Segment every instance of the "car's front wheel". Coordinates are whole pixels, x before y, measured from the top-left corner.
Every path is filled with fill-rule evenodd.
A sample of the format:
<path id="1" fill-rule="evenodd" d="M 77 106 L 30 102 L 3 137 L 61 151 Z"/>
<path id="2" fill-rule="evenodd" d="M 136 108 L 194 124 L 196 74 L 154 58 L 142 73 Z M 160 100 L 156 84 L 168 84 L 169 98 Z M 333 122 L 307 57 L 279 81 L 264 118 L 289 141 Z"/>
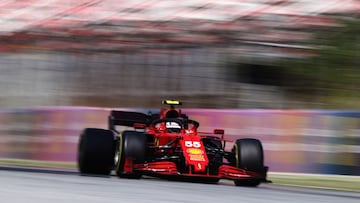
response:
<path id="1" fill-rule="evenodd" d="M 137 179 L 141 177 L 141 174 L 137 173 L 136 171 L 132 171 L 130 172 L 125 169 L 126 160 L 131 160 L 132 164 L 143 163 L 144 163 L 146 154 L 146 137 L 143 133 L 134 131 L 123 131 L 119 138 L 117 153 L 117 162 L 115 167 L 116 173 L 119 177 L 124 178 L 128 178 Z"/>
<path id="2" fill-rule="evenodd" d="M 261 143 L 259 140 L 250 138 L 246 138 L 244 139 L 238 139 L 235 143 L 233 149 L 232 149 L 235 157 L 235 161 L 234 165 L 239 168 L 258 173 L 263 173 L 264 171 L 264 157 L 263 148 Z M 261 179 L 246 179 L 242 180 L 236 180 L 234 181 L 235 185 L 240 186 L 248 186 L 253 187 L 257 186 L 261 183 Z"/>

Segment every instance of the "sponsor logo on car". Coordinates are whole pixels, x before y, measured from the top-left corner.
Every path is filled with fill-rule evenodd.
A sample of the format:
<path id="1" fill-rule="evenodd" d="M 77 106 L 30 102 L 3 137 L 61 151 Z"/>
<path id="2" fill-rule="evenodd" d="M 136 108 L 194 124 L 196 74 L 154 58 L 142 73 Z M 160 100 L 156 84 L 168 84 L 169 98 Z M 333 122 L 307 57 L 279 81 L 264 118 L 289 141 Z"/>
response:
<path id="1" fill-rule="evenodd" d="M 200 155 L 204 153 L 203 150 L 195 148 L 190 148 L 186 150 L 188 154 L 189 153 L 191 155 Z"/>
<path id="2" fill-rule="evenodd" d="M 205 159 L 203 155 L 190 155 L 189 158 L 191 161 L 205 161 Z"/>

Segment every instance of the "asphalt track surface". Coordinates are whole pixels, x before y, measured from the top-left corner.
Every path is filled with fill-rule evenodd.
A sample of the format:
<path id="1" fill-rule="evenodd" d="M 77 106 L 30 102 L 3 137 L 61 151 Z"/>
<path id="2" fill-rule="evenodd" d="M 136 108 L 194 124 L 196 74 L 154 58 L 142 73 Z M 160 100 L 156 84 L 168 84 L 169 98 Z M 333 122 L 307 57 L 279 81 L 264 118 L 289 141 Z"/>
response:
<path id="1" fill-rule="evenodd" d="M 249 202 L 254 203 L 263 202 L 269 203 L 290 202 L 294 203 L 303 202 L 346 203 L 359 202 L 360 194 L 353 192 L 345 192 L 330 190 L 312 189 L 278 186 L 274 184 L 261 184 L 258 188 L 236 187 L 231 181 L 222 181 L 217 184 L 209 184 L 169 181 L 148 177 L 138 180 L 120 179 L 115 176 L 106 177 L 104 176 L 82 176 L 73 171 L 61 171 L 0 167 L 0 203 L 6 202 L 19 203 L 46 203 L 68 202 L 93 203 L 123 202 L 140 203 L 145 202 L 168 203 L 223 202 Z"/>

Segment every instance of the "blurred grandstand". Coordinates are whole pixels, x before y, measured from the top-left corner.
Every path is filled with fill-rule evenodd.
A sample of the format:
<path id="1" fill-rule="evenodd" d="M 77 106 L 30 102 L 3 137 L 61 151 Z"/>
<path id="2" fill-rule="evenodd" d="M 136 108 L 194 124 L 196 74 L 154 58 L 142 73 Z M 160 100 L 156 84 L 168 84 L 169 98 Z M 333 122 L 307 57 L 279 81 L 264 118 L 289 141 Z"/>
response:
<path id="1" fill-rule="evenodd" d="M 314 31 L 339 26 L 338 17 L 350 18 L 360 13 L 360 0 L 330 0 L 324 1 L 302 0 L 185 0 L 181 1 L 167 0 L 129 0 L 125 1 L 111 0 L 21 0 L 1 0 L 0 5 L 0 62 L 1 66 L 0 87 L 0 106 L 65 105 L 108 106 L 149 106 L 156 105 L 160 98 L 179 98 L 187 101 L 196 107 L 229 108 L 273 108 L 302 107 L 307 106 L 298 101 L 289 101 L 281 90 L 275 86 L 267 85 L 255 85 L 247 80 L 236 81 L 228 70 L 221 67 L 234 58 L 252 66 L 266 66 L 281 58 L 302 58 L 316 54 L 317 47 L 309 42 Z"/>

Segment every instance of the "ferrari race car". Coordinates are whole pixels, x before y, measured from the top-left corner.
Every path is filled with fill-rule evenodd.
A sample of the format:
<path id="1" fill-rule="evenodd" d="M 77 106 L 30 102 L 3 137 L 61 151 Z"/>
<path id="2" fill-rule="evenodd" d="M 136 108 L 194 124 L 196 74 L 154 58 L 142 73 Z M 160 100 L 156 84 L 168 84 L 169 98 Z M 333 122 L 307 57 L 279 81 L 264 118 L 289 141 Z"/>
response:
<path id="1" fill-rule="evenodd" d="M 225 144 L 230 141 L 224 139 L 224 130 L 218 128 L 209 133 L 198 132 L 199 123 L 191 119 L 177 107 L 182 102 L 171 100 L 166 100 L 162 102 L 170 107 L 163 108 L 157 114 L 112 110 L 108 118 L 109 129 L 85 128 L 81 134 L 78 149 L 78 167 L 81 174 L 96 174 L 109 175 L 113 169 L 118 177 L 125 178 L 139 179 L 143 175 L 182 180 L 208 182 L 216 183 L 221 179 L 230 179 L 238 186 L 258 186 L 261 182 L 265 182 L 268 168 L 264 164 L 264 156 L 261 142 L 257 139 L 245 138 L 235 140 L 231 151 L 225 151 Z M 116 128 L 126 128 L 121 130 Z"/>

